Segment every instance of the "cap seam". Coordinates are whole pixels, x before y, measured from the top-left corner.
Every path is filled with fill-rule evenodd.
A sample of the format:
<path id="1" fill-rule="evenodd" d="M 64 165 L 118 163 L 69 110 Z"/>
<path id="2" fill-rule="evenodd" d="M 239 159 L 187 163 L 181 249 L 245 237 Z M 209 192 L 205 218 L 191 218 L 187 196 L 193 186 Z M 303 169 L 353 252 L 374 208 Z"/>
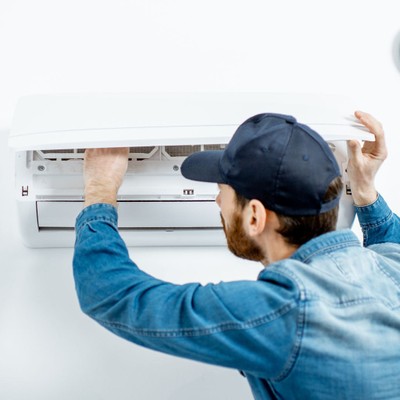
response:
<path id="1" fill-rule="evenodd" d="M 294 128 L 297 123 L 293 123 L 292 126 L 289 137 L 284 147 L 284 149 L 282 153 L 281 152 L 281 157 L 279 166 L 277 170 L 276 179 L 274 186 L 273 201 L 275 205 L 277 203 L 276 194 L 279 187 L 279 184 L 281 175 L 281 171 L 284 157 L 285 157 L 287 148 L 288 148 L 289 142 L 292 140 Z M 279 208 L 279 204 L 277 208 L 278 210 Z"/>

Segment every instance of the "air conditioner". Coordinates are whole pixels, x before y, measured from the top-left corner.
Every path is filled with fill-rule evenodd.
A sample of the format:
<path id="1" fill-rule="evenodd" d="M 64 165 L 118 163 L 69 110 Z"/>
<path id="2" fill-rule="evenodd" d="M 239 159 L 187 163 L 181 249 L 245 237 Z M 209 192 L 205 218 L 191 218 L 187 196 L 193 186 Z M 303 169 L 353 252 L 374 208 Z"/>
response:
<path id="1" fill-rule="evenodd" d="M 217 185 L 186 180 L 181 176 L 180 167 L 184 159 L 193 152 L 211 149 L 223 149 L 239 124 L 252 115 L 265 112 L 276 112 L 290 114 L 319 132 L 329 143 L 341 167 L 346 189 L 341 200 L 338 228 L 348 227 L 353 223 L 354 213 L 349 186 L 345 170 L 347 162 L 346 139 L 374 140 L 351 116 L 355 108 L 343 97 L 321 95 L 250 93 L 207 93 L 171 94 L 41 95 L 24 97 L 17 103 L 8 144 L 15 149 L 16 198 L 21 232 L 25 244 L 30 247 L 57 247 L 74 246 L 74 222 L 83 205 L 83 182 L 82 173 L 84 148 L 130 147 L 129 167 L 118 197 L 120 232 L 129 246 L 168 245 L 225 245 L 225 240 L 220 221 L 219 210 L 214 200 L 217 192 Z"/>

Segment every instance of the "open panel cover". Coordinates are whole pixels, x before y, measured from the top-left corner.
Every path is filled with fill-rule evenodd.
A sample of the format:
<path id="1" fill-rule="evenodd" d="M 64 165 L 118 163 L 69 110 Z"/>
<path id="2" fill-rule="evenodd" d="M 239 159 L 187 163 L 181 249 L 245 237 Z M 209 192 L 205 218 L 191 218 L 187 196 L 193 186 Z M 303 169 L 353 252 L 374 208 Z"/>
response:
<path id="1" fill-rule="evenodd" d="M 225 245 L 218 207 L 214 202 L 218 187 L 214 184 L 189 181 L 181 177 L 180 166 L 186 157 L 196 151 L 224 149 L 239 124 L 251 116 L 262 112 L 276 112 L 294 115 L 299 122 L 306 123 L 322 135 L 329 143 L 342 169 L 343 179 L 347 189 L 342 197 L 339 216 L 339 227 L 349 227 L 355 215 L 345 171 L 347 160 L 345 140 L 352 138 L 371 140 L 372 135 L 366 132 L 351 116 L 354 108 L 347 100 L 336 96 L 271 94 L 261 93 L 198 93 L 200 94 L 69 95 L 29 96 L 21 99 L 17 106 L 8 144 L 16 150 L 16 194 L 21 232 L 25 243 L 32 247 L 73 246 L 75 218 L 83 207 L 83 159 L 85 148 L 129 146 L 128 171 L 119 192 L 119 229 L 127 244 L 133 246 L 158 245 Z"/>

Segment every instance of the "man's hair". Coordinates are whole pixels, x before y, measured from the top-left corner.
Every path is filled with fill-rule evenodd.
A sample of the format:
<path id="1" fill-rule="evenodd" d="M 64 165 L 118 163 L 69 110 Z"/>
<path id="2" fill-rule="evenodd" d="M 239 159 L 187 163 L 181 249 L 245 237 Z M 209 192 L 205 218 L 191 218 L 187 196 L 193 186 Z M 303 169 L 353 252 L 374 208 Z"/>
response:
<path id="1" fill-rule="evenodd" d="M 336 207 L 324 213 L 310 216 L 289 216 L 276 213 L 280 226 L 276 231 L 283 236 L 285 240 L 288 244 L 301 246 L 301 245 L 316 237 L 328 232 L 335 231 L 337 222 L 339 206 Z M 343 186 L 341 178 L 337 176 L 330 184 L 324 197 L 324 201 L 327 202 L 334 199 L 341 193 Z M 235 191 L 238 206 L 242 209 L 248 204 L 249 200 Z"/>

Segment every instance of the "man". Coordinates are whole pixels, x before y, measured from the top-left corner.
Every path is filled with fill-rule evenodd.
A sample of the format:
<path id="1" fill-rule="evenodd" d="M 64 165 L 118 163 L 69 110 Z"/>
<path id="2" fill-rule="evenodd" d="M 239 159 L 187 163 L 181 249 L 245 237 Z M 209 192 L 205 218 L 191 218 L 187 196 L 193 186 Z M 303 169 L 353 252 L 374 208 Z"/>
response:
<path id="1" fill-rule="evenodd" d="M 85 164 L 85 208 L 78 217 L 76 227 L 77 237 L 74 259 L 74 276 L 82 310 L 112 332 L 139 345 L 174 355 L 240 370 L 247 377 L 255 399 L 400 399 L 400 223 L 374 188 L 374 177 L 386 155 L 383 131 L 379 123 L 368 114 L 357 112 L 356 116 L 376 136 L 376 141 L 365 144 L 363 148 L 355 141 L 349 142 L 350 158 L 348 170 L 367 249 L 363 248 L 351 230 L 335 231 L 341 185 L 337 163 L 329 148 L 319 135 L 290 116 L 267 114 L 254 116 L 241 125 L 224 151 L 195 153 L 187 158 L 182 166 L 182 174 L 188 178 L 218 183 L 220 191 L 217 199 L 229 247 L 238 256 L 262 262 L 265 267 L 256 281 L 238 281 L 202 286 L 198 284 L 175 285 L 156 279 L 141 271 L 131 260 L 117 229 L 116 197 L 127 167 L 127 149 L 87 150 Z"/>

